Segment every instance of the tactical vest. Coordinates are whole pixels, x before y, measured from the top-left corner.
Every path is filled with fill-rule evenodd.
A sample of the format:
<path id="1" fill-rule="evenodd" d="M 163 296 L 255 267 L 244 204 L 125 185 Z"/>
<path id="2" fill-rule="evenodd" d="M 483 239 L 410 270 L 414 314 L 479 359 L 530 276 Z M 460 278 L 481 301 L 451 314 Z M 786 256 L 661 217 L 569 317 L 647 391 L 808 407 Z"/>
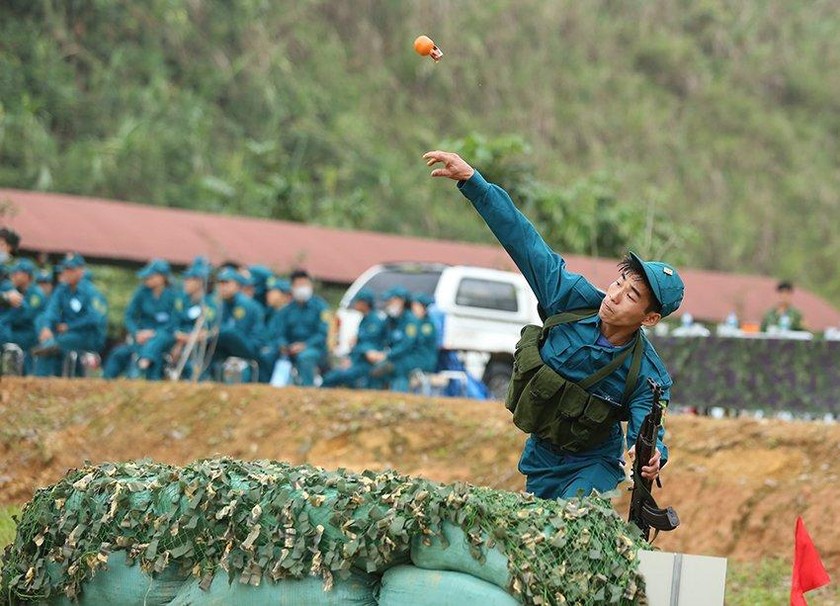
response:
<path id="1" fill-rule="evenodd" d="M 523 329 L 515 350 L 513 372 L 506 398 L 506 407 L 512 412 L 515 425 L 524 431 L 549 441 L 558 448 L 573 453 L 592 449 L 607 438 L 614 423 L 630 418 L 627 402 L 637 383 L 644 347 L 640 329 L 632 348 L 628 347 L 605 366 L 578 383 L 566 379 L 546 365 L 540 355 L 540 349 L 551 329 L 557 325 L 575 322 L 594 315 L 598 310 L 583 309 L 559 313 L 548 318 L 543 326 L 527 325 Z M 633 355 L 621 402 L 615 403 L 586 391 L 622 365 L 632 350 Z"/>

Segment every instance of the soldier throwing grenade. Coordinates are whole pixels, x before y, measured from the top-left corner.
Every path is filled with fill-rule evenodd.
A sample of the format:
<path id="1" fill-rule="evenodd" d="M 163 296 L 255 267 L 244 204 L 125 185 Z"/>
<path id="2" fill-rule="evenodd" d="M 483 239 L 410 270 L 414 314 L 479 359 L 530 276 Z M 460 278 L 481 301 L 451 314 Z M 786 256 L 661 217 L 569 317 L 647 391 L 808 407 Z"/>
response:
<path id="1" fill-rule="evenodd" d="M 651 327 L 678 308 L 685 293 L 683 283 L 674 267 L 658 261 L 645 261 L 631 251 L 618 265 L 618 275 L 603 293 L 582 276 L 566 270 L 564 259 L 551 249 L 502 188 L 487 182 L 480 173 L 453 152 L 432 151 L 423 155 L 430 167 L 441 163 L 430 175 L 455 180 L 461 193 L 470 201 L 518 267 L 536 295 L 545 322 L 543 327 L 526 327 L 517 349 L 513 376 L 506 403 L 518 427 L 531 434 L 520 458 L 519 469 L 526 477 L 526 489 L 539 497 L 552 499 L 613 490 L 624 477 L 623 456 L 625 445 L 620 423 L 628 420 L 627 443 L 633 444 L 645 416 L 651 409 L 650 392 L 641 377 L 652 377 L 662 388 L 662 401 L 669 400 L 672 381 L 656 351 L 644 336 L 642 327 Z M 643 478 L 654 479 L 667 460 L 668 451 L 662 440 L 665 430 L 660 430 L 657 447 L 642 471 Z"/>

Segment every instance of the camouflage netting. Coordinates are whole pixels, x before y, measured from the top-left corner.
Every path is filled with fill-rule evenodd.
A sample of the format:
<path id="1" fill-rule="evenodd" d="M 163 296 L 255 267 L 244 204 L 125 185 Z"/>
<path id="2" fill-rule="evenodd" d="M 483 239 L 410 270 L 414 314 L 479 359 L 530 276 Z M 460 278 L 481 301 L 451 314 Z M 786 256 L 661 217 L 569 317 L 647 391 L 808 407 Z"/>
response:
<path id="1" fill-rule="evenodd" d="M 288 599 L 260 600 L 253 596 L 294 586 L 310 592 L 313 581 L 319 593 L 334 599 L 316 603 L 368 603 L 404 601 L 409 580 L 429 595 L 428 574 L 449 591 L 476 591 L 477 582 L 505 598 L 484 600 L 487 605 L 508 601 L 529 604 L 627 604 L 645 602 L 643 580 L 638 571 L 637 550 L 646 545 L 634 528 L 622 520 L 605 499 L 596 496 L 568 501 L 544 501 L 525 495 L 459 484 L 443 485 L 390 472 L 357 474 L 268 461 L 246 462 L 224 458 L 199 461 L 182 468 L 145 461 L 91 466 L 72 471 L 55 485 L 39 490 L 21 513 L 15 541 L 3 554 L 1 599 L 8 604 L 36 601 L 98 603 L 92 598 L 120 592 L 123 603 L 130 603 L 131 574 L 140 580 L 138 603 L 183 604 L 200 602 L 201 595 L 239 591 L 238 603 L 296 603 Z"/>

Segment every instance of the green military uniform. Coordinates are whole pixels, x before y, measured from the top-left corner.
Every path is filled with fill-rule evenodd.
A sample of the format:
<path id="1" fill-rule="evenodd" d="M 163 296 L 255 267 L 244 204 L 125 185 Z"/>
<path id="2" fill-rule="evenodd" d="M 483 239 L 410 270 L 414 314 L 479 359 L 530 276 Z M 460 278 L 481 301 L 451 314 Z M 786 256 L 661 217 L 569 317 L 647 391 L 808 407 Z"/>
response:
<path id="1" fill-rule="evenodd" d="M 797 309 L 791 306 L 783 309 L 776 307 L 768 311 L 764 316 L 761 325 L 761 331 L 765 332 L 772 327 L 782 330 L 790 330 L 799 331 L 804 330 L 802 313 Z"/>

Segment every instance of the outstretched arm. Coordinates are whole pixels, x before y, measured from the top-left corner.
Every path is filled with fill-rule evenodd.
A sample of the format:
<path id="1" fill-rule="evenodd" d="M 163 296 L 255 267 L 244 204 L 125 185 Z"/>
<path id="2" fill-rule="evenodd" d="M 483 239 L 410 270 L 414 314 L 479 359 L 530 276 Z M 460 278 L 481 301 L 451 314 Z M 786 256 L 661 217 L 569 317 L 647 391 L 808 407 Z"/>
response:
<path id="1" fill-rule="evenodd" d="M 456 180 L 463 195 L 469 199 L 523 274 L 537 298 L 542 309 L 550 315 L 563 310 L 599 306 L 601 297 L 595 287 L 581 276 L 566 270 L 563 258 L 551 249 L 528 219 L 516 208 L 509 196 L 501 187 L 487 182 L 482 175 L 456 154 L 443 151 L 430 151 L 423 156 L 429 166 L 440 164 L 430 175 Z"/>

